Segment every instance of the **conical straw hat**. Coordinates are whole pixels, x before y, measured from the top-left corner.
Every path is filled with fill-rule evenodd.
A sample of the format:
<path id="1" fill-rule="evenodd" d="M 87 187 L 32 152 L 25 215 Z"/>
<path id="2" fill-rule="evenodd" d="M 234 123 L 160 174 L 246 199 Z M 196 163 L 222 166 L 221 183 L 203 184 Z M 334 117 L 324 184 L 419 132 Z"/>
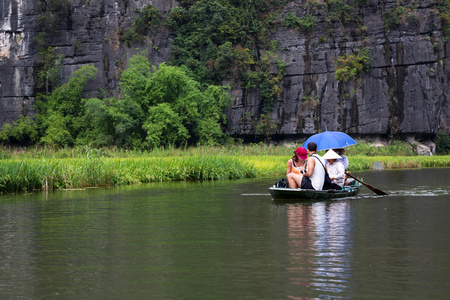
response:
<path id="1" fill-rule="evenodd" d="M 336 152 L 331 149 L 326 152 L 326 153 L 323 157 L 323 159 L 338 159 L 342 157 L 336 153 Z"/>

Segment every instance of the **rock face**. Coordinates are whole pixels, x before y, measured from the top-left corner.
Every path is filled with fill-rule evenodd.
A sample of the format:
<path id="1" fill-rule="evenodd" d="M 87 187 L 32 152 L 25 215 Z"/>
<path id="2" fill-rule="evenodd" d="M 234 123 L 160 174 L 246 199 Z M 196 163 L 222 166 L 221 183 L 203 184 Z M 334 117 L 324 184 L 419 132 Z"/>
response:
<path id="1" fill-rule="evenodd" d="M 276 104 L 271 118 L 276 121 L 276 134 L 308 134 L 326 130 L 333 130 L 359 134 L 389 135 L 415 133 L 419 135 L 435 134 L 440 129 L 449 132 L 450 121 L 449 100 L 449 44 L 443 41 L 441 21 L 435 13 L 433 1 L 422 1 L 416 11 L 418 15 L 416 22 L 403 23 L 388 32 L 385 28 L 378 1 L 373 1 L 365 6 L 362 12 L 363 23 L 367 28 L 366 37 L 361 40 L 361 36 L 355 36 L 352 28 L 345 28 L 341 25 L 330 28 L 323 16 L 317 15 L 318 23 L 310 35 L 280 27 L 273 37 L 280 42 L 279 51 L 288 65 L 283 87 L 283 96 Z M 351 53 L 368 46 L 372 58 L 371 69 L 356 80 L 345 83 L 335 80 L 333 60 L 347 53 Z M 254 97 L 248 97 L 247 102 L 237 98 L 233 104 L 230 116 L 230 129 L 239 134 L 251 134 L 253 129 L 251 121 L 244 117 L 249 114 L 258 115 L 259 106 Z M 300 16 L 306 14 L 293 3 L 283 13 L 292 12 Z M 308 104 L 308 99 L 315 99 L 316 105 Z M 386 4 L 392 6 L 395 2 Z"/>
<path id="2" fill-rule="evenodd" d="M 141 42 L 138 49 L 128 47 L 120 39 L 120 31 L 130 26 L 137 15 L 136 10 L 140 10 L 148 4 L 152 4 L 163 14 L 168 13 L 178 2 L 169 0 L 149 1 L 126 1 L 104 0 L 100 1 L 86 0 L 66 0 L 70 5 L 68 12 L 59 22 L 56 29 L 48 35 L 49 46 L 56 48 L 55 52 L 64 56 L 62 64 L 62 82 L 67 82 L 73 72 L 83 65 L 88 64 L 94 65 L 98 71 L 96 80 L 90 83 L 87 88 L 87 95 L 93 96 L 106 91 L 114 91 L 117 87 L 120 72 L 125 68 L 130 57 L 145 50 L 151 58 L 151 62 L 156 65 L 167 60 L 170 49 L 170 32 L 161 29 L 149 39 Z M 32 106 L 36 95 L 36 75 L 39 58 L 34 39 L 43 28 L 37 23 L 42 10 L 37 1 L 25 0 L 0 0 L 0 127 L 5 123 L 14 121 L 22 114 L 33 114 Z"/>
<path id="3" fill-rule="evenodd" d="M 274 135 L 293 136 L 328 130 L 342 131 L 355 134 L 391 135 L 400 134 L 433 135 L 439 131 L 450 132 L 450 120 L 449 99 L 450 92 L 449 43 L 444 40 L 442 24 L 435 0 L 424 0 L 417 2 L 413 18 L 405 19 L 398 25 L 387 31 L 383 18 L 383 9 L 395 6 L 395 1 L 390 0 L 383 2 L 370 0 L 358 11 L 362 18 L 362 26 L 358 28 L 328 22 L 320 10 L 313 11 L 318 24 L 308 33 L 280 26 L 271 37 L 279 42 L 278 52 L 287 65 L 286 75 L 283 80 L 283 93 L 276 103 L 271 117 L 276 127 Z M 111 93 L 117 88 L 120 72 L 125 68 L 130 57 L 145 50 L 150 58 L 151 63 L 156 65 L 167 60 L 170 54 L 171 32 L 161 26 L 150 38 L 129 47 L 120 39 L 120 30 L 130 26 L 136 17 L 136 11 L 151 3 L 164 15 L 179 2 L 164 0 L 144 0 L 140 1 L 110 0 L 95 1 L 85 0 L 72 0 L 67 17 L 48 38 L 51 47 L 55 47 L 57 52 L 64 55 L 62 65 L 65 82 L 80 65 L 93 64 L 98 70 L 96 81 L 90 83 L 87 90 L 89 96 L 96 96 L 100 93 Z M 16 119 L 22 114 L 33 114 L 32 105 L 36 96 L 36 72 L 39 58 L 33 38 L 39 33 L 38 15 L 42 12 L 36 1 L 26 0 L 0 0 L 0 126 Z M 262 106 L 256 91 L 246 91 L 234 86 L 231 92 L 234 100 L 228 113 L 228 132 L 243 136 L 252 136 L 256 133 L 252 117 L 259 116 Z M 365 46 L 370 50 L 371 60 L 370 70 L 353 80 L 342 82 L 335 79 L 335 67 L 332 61 L 346 53 L 356 53 Z M 291 12 L 298 16 L 305 16 L 306 10 L 295 1 L 291 1 L 282 12 L 282 17 Z"/>

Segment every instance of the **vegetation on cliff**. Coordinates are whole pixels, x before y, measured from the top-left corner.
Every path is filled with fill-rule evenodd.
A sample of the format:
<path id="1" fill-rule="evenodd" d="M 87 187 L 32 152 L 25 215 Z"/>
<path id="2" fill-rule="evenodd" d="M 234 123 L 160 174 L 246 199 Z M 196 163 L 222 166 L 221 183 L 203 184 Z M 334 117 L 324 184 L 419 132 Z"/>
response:
<path id="1" fill-rule="evenodd" d="M 345 30 L 353 31 L 361 37 L 363 47 L 337 57 L 335 61 L 335 75 L 338 80 L 344 82 L 355 80 L 371 66 L 370 51 L 364 38 L 368 28 L 363 23 L 361 9 L 370 3 L 365 0 L 304 1 L 301 10 L 285 9 L 293 2 L 284 0 L 252 0 L 246 1 L 224 0 L 184 0 L 167 15 L 163 15 L 151 4 L 136 12 L 136 18 L 130 27 L 121 32 L 122 41 L 130 46 L 136 41 L 152 35 L 160 27 L 169 28 L 173 35 L 170 61 L 156 69 L 151 67 L 144 57 L 140 55 L 130 60 L 129 68 L 122 72 L 120 90 L 111 92 L 118 97 L 83 99 L 83 86 L 97 74 L 93 66 L 84 66 L 75 72 L 70 81 L 61 85 L 59 73 L 63 57 L 50 46 L 50 36 L 57 28 L 69 25 L 72 1 L 68 0 L 48 0 L 39 3 L 40 16 L 37 21 L 41 31 L 35 36 L 34 41 L 40 60 L 36 73 L 37 103 L 35 107 L 37 113 L 34 124 L 27 116 L 22 116 L 15 123 L 5 125 L 0 132 L 0 143 L 37 144 L 58 147 L 85 145 L 96 147 L 116 146 L 137 149 L 152 149 L 158 147 L 223 144 L 228 140 L 222 128 L 225 122 L 225 111 L 231 100 L 221 85 L 236 85 L 243 88 L 243 98 L 255 91 L 262 105 L 257 116 L 249 114 L 244 117 L 254 120 L 254 132 L 269 139 L 275 128 L 271 115 L 274 104 L 281 95 L 286 66 L 277 49 L 278 41 L 271 39 L 272 33 L 281 26 L 298 31 L 308 39 L 316 26 L 325 22 L 330 25 L 330 32 L 324 32 L 320 40 L 325 41 L 327 35 L 332 35 L 333 24 L 338 23 L 345 25 Z M 417 22 L 417 3 L 401 1 L 387 5 L 381 2 L 380 7 L 386 30 L 392 30 L 403 22 Z M 439 0 L 437 8 L 444 25 L 444 32 L 448 37 L 449 0 Z M 307 87 L 303 96 L 302 106 L 320 107 L 320 101 L 317 95 L 310 95 Z M 441 145 L 446 145 L 446 134 L 437 139 Z M 446 146 L 438 146 L 445 153 Z M 78 47 L 74 40 L 75 52 Z"/>
<path id="2" fill-rule="evenodd" d="M 29 117 L 22 117 L 12 124 L 5 125 L 0 133 L 0 142 L 7 143 L 12 141 L 38 143 L 53 147 L 63 147 L 77 145 L 89 145 L 95 147 L 115 146 L 141 149 L 146 148 L 202 144 L 214 145 L 223 142 L 226 137 L 221 127 L 226 121 L 224 112 L 231 100 L 224 87 L 212 85 L 202 85 L 188 75 L 185 68 L 162 64 L 157 68 L 152 68 L 145 56 L 137 55 L 129 61 L 129 67 L 121 75 L 121 93 L 117 98 L 99 98 L 83 99 L 82 95 L 85 84 L 96 75 L 96 68 L 88 65 L 82 67 L 74 73 L 72 79 L 48 94 L 42 94 L 36 104 L 37 115 L 33 123 Z"/>
<path id="3" fill-rule="evenodd" d="M 336 79 L 341 81 L 346 82 L 350 80 L 353 80 L 364 71 L 368 71 L 370 67 L 370 61 L 371 61 L 369 49 L 366 47 L 361 50 L 357 55 L 353 54 L 346 54 L 337 58 L 335 61 L 335 65 L 336 69 L 335 75 Z"/>

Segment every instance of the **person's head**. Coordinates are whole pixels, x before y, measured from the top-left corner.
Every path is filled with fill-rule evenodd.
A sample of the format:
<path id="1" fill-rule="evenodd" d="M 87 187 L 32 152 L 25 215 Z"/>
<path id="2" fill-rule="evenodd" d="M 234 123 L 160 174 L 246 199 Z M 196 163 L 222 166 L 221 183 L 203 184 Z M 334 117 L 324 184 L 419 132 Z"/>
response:
<path id="1" fill-rule="evenodd" d="M 307 146 L 308 150 L 308 154 L 313 153 L 317 151 L 317 144 L 313 142 L 310 142 L 310 144 L 309 142 Z"/>
<path id="2" fill-rule="evenodd" d="M 329 164 L 333 164 L 336 160 L 337 159 L 341 158 L 341 156 L 336 153 L 336 152 L 331 149 L 327 151 L 323 157 L 323 159 L 325 159 L 327 160 Z"/>
<path id="3" fill-rule="evenodd" d="M 307 159 L 307 151 L 306 149 L 302 147 L 298 147 L 295 151 L 296 156 L 300 159 L 305 160 Z"/>
<path id="4" fill-rule="evenodd" d="M 332 150 L 335 151 L 337 154 L 342 155 L 345 153 L 345 149 L 341 148 L 337 148 Z"/>

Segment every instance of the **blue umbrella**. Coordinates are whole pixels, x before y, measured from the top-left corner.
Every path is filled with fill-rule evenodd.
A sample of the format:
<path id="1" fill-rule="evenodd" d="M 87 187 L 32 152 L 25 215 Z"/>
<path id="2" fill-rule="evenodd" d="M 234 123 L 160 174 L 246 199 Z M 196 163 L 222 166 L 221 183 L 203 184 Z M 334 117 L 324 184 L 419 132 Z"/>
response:
<path id="1" fill-rule="evenodd" d="M 356 141 L 347 134 L 342 132 L 330 131 L 325 131 L 318 134 L 313 135 L 306 140 L 302 147 L 307 148 L 308 143 L 313 142 L 317 144 L 317 151 L 331 149 L 341 148 L 352 145 L 356 144 Z"/>

